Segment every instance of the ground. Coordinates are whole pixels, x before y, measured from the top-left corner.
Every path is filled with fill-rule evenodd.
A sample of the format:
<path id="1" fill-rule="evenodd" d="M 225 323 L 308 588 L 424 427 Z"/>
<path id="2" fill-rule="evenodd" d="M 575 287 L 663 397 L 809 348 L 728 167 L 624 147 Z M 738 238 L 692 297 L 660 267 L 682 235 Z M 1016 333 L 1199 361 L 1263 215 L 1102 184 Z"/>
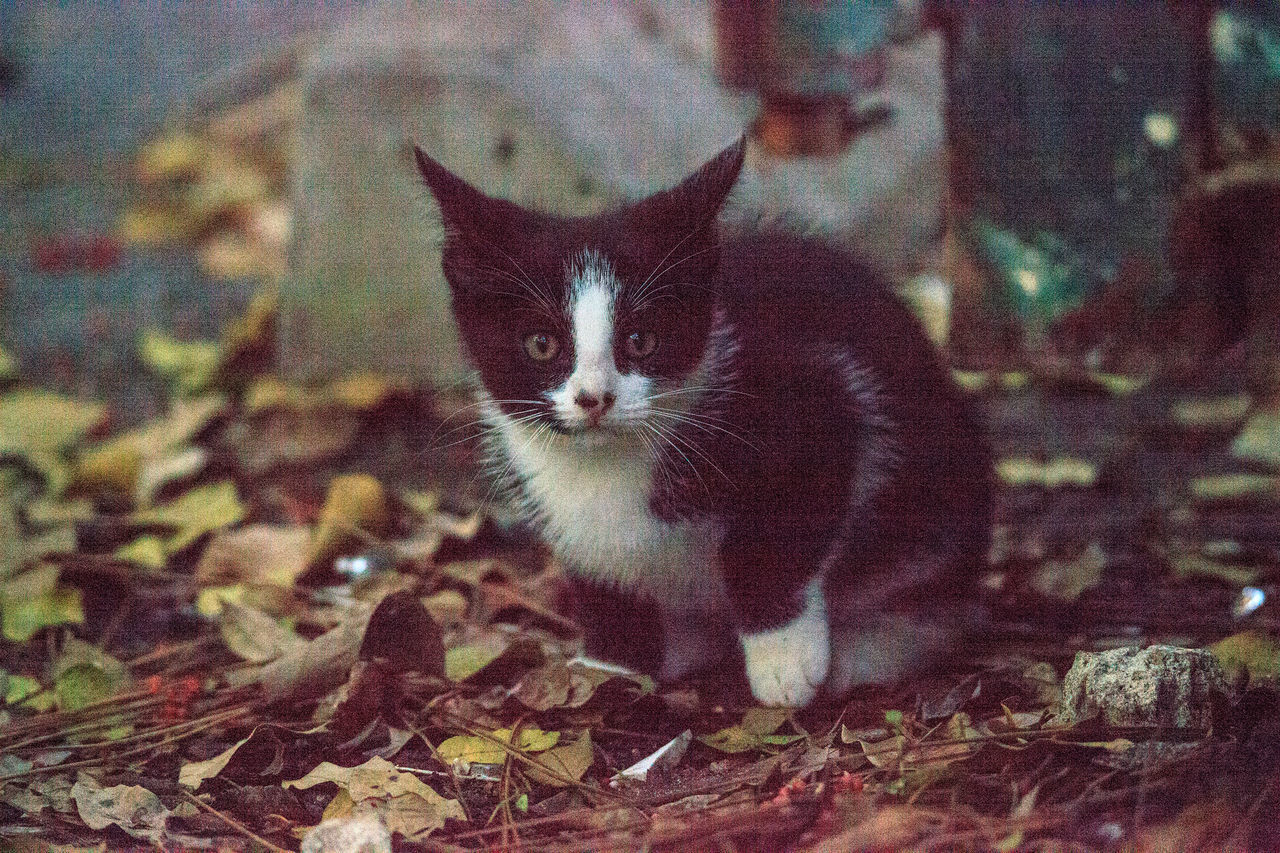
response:
<path id="1" fill-rule="evenodd" d="M 0 693 L 0 834 L 5 849 L 354 849 L 442 850 L 1277 849 L 1280 624 L 1273 604 L 1280 553 L 1277 417 L 1242 392 L 1233 353 L 1195 377 L 1003 372 L 957 374 L 992 428 L 1001 484 L 990 564 L 969 593 L 992 611 L 989 626 L 921 676 L 797 713 L 759 708 L 724 678 L 660 687 L 647 677 L 576 662 L 580 631 L 563 614 L 563 579 L 545 552 L 496 505 L 471 464 L 475 426 L 465 400 L 386 377 L 360 374 L 304 389 L 271 373 L 276 307 L 270 286 L 283 242 L 272 237 L 271 179 L 214 198 L 191 189 L 210 179 L 209 141 L 176 135 L 144 151 L 130 175 L 147 190 L 111 233 L 34 241 L 22 263 L 56 277 L 108 269 L 157 242 L 191 253 L 210 271 L 268 283 L 216 340 L 177 340 L 169 327 L 143 331 L 132 368 L 108 387 L 139 386 L 103 404 L 45 372 L 28 373 L 0 356 Z M 1212 651 L 1218 687 L 1176 700 L 1190 724 L 1120 724 L 1109 712 L 1064 723 L 1063 681 L 1077 653 L 1157 643 Z M 154 416 L 118 402 L 153 396 Z"/>

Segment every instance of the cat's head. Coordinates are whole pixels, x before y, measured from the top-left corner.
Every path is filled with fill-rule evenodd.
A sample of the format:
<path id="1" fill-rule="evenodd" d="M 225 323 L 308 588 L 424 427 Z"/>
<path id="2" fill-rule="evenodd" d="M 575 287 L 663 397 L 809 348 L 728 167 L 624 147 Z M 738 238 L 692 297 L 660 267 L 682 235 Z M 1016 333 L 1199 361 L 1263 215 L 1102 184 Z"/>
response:
<path id="1" fill-rule="evenodd" d="M 509 417 L 591 440 L 638 432 L 686 408 L 707 364 L 715 304 L 714 287 L 719 259 L 716 218 L 743 165 L 744 143 L 740 140 L 673 188 L 609 213 L 583 218 L 553 217 L 484 195 L 415 147 L 418 168 L 440 207 L 445 231 L 442 262 L 462 340 L 486 391 Z"/>

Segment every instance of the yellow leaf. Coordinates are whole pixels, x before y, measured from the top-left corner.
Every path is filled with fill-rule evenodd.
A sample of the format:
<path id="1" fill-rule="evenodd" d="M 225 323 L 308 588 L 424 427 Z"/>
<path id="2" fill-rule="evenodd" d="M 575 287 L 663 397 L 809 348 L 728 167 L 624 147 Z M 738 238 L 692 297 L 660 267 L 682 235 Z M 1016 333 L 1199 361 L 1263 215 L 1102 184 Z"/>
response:
<path id="1" fill-rule="evenodd" d="M 135 167 L 139 180 L 145 183 L 165 181 L 192 177 L 198 172 L 209 155 L 208 145 L 199 137 L 189 132 L 179 131 L 159 138 L 147 144 L 138 155 Z"/>
<path id="2" fill-rule="evenodd" d="M 1280 680 L 1280 644 L 1275 637 L 1257 629 L 1231 635 L 1208 647 L 1227 673 L 1231 674 L 1246 670 L 1251 683 Z"/>
<path id="3" fill-rule="evenodd" d="M 220 615 L 226 603 L 243 601 L 248 591 L 242 583 L 223 586 L 202 587 L 197 593 L 195 605 L 198 612 L 205 617 L 214 618 Z"/>
<path id="4" fill-rule="evenodd" d="M 1151 378 L 1147 376 L 1134 376 L 1096 372 L 1090 372 L 1089 377 L 1094 383 L 1114 396 L 1120 397 L 1131 395 L 1149 384 Z"/>
<path id="5" fill-rule="evenodd" d="M 142 457 L 138 448 L 122 443 L 114 442 L 86 451 L 78 460 L 73 473 L 73 482 L 76 487 L 93 491 L 103 490 L 132 496 L 142 468 Z"/>
<path id="6" fill-rule="evenodd" d="M 406 383 L 378 374 L 366 373 L 351 375 L 334 381 L 325 390 L 325 397 L 347 408 L 358 411 L 371 411 L 384 403 L 393 395 L 403 391 L 408 387 Z"/>
<path id="7" fill-rule="evenodd" d="M 8 381 L 16 377 L 18 373 L 18 367 L 15 360 L 5 347 L 0 346 L 0 381 Z"/>
<path id="8" fill-rule="evenodd" d="M 484 644 L 468 644 L 446 650 L 445 670 L 447 679 L 456 682 L 464 680 L 482 669 L 501 655 L 503 649 L 499 646 Z"/>
<path id="9" fill-rule="evenodd" d="M 320 513 L 307 564 L 314 565 L 331 559 L 345 549 L 362 544 L 372 537 L 379 537 L 385 533 L 390 520 L 390 511 L 386 493 L 381 483 L 374 477 L 362 474 L 337 476 L 331 481 L 325 503 Z"/>
<path id="10" fill-rule="evenodd" d="M 1241 394 L 1220 397 L 1192 398 L 1177 401 L 1170 407 L 1170 414 L 1173 420 L 1186 429 L 1196 431 L 1228 430 L 1233 429 L 1246 417 L 1251 404 L 1250 398 L 1246 395 Z"/>
<path id="11" fill-rule="evenodd" d="M 556 745 L 560 737 L 560 732 L 545 732 L 536 728 L 522 728 L 520 732 L 518 744 L 512 744 L 513 729 L 504 728 L 492 731 L 489 737 L 473 736 L 455 736 L 447 739 L 438 746 L 437 751 L 441 759 L 447 762 L 461 761 L 466 763 L 497 764 L 505 760 L 507 752 L 500 744 L 507 744 L 521 752 L 532 753 L 544 751 Z"/>
<path id="12" fill-rule="evenodd" d="M 137 511 L 131 517 L 135 523 L 146 525 L 157 525 L 175 528 L 176 532 L 165 543 L 167 553 L 172 554 L 187 546 L 206 533 L 238 523 L 245 517 L 246 510 L 239 500 L 234 483 L 229 480 L 194 489 L 163 505 L 152 509 Z"/>
<path id="13" fill-rule="evenodd" d="M 589 731 L 585 731 L 573 744 L 557 746 L 537 756 L 536 761 L 550 772 L 531 766 L 523 766 L 523 772 L 532 781 L 554 787 L 564 787 L 569 784 L 567 780 L 580 781 L 593 762 L 594 754 Z"/>
<path id="14" fill-rule="evenodd" d="M 1249 419 L 1233 443 L 1232 452 L 1235 457 L 1274 468 L 1280 468 L 1280 409 L 1269 411 L 1259 411 Z"/>
<path id="15" fill-rule="evenodd" d="M 162 569 L 168 564 L 163 542 L 158 536 L 144 535 L 125 545 L 121 546 L 115 551 L 113 556 L 118 559 L 134 563 L 143 567 L 158 570 Z"/>
<path id="16" fill-rule="evenodd" d="M 1272 501 L 1280 499 L 1280 477 L 1266 475 L 1243 473 L 1232 473 L 1217 475 L 1206 475 L 1194 478 L 1191 482 L 1191 493 L 1195 499 L 1205 502 L 1227 502 Z"/>
<path id="17" fill-rule="evenodd" d="M 140 357 L 154 372 L 169 381 L 177 391 L 183 394 L 195 393 L 208 387 L 220 365 L 222 358 L 222 348 L 218 343 L 207 341 L 182 342 L 157 330 L 145 330 L 140 337 L 139 346 Z"/>
<path id="18" fill-rule="evenodd" d="M 116 225 L 116 232 L 122 242 L 142 246 L 155 246 L 187 239 L 193 230 L 193 224 L 183 211 L 169 206 L 145 204 L 130 207 L 122 213 Z"/>
<path id="19" fill-rule="evenodd" d="M 803 738 L 801 734 L 783 735 L 774 734 L 789 717 L 788 709 L 753 707 L 745 713 L 740 723 L 720 730 L 710 735 L 699 736 L 698 741 L 722 752 L 733 754 L 752 750 L 784 745 Z"/>

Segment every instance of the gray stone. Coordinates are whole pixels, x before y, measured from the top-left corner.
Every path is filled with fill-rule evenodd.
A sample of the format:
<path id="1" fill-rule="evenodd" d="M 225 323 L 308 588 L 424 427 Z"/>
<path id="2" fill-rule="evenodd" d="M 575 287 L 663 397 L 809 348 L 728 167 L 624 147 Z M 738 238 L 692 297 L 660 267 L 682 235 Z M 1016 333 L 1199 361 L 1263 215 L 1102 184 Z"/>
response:
<path id="1" fill-rule="evenodd" d="M 293 273 L 281 288 L 281 353 L 284 370 L 296 376 L 317 377 L 353 369 L 381 369 L 449 385 L 464 373 L 438 262 L 439 226 L 430 202 L 418 184 L 406 147 L 410 139 L 485 191 L 558 213 L 582 214 L 671 185 L 738 136 L 756 111 L 752 97 L 727 93 L 714 79 L 709 5 L 695 0 L 633 0 L 622 2 L 447 2 L 375 5 L 321 41 L 302 62 L 303 112 L 295 141 L 293 188 L 296 216 Z M 939 39 L 928 38 L 894 49 L 885 92 L 895 119 L 858 139 L 844 156 L 827 160 L 771 160 L 754 151 L 725 216 L 730 220 L 779 219 L 840 240 L 856 240 L 886 266 L 902 270 L 937 235 L 939 218 L 942 83 Z"/>
<path id="2" fill-rule="evenodd" d="M 1054 720 L 1056 724 L 1072 725 L 1089 719 L 1098 718 L 1114 726 L 1154 727 L 1169 729 L 1208 730 L 1212 723 L 1214 698 L 1229 696 L 1231 689 L 1215 657 L 1208 650 L 1156 645 L 1145 648 L 1121 648 L 1098 652 L 1079 652 L 1063 681 L 1063 698 Z"/>

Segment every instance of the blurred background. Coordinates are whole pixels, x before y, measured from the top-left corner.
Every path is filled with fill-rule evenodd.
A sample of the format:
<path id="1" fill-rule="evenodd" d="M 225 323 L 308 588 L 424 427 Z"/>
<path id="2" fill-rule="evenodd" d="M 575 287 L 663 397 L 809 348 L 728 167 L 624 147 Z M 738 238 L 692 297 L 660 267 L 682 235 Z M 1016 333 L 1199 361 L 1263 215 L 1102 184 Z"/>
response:
<path id="1" fill-rule="evenodd" d="M 271 300 L 273 365 L 293 379 L 318 380 L 354 370 L 378 370 L 448 388 L 463 374 L 436 260 L 439 226 L 405 156 L 412 140 L 488 191 L 564 213 L 585 213 L 669 185 L 746 129 L 751 139 L 748 167 L 726 218 L 730 224 L 773 222 L 851 244 L 886 268 L 958 367 L 1098 383 L 1097 376 L 1218 382 L 1226 369 L 1258 399 L 1276 398 L 1280 336 L 1276 129 L 1280 116 L 1280 5 L 1268 2 L 1089 4 L 772 0 L 565 2 L 302 3 L 288 2 L 60 4 L 5 0 L 0 48 L 0 342 L 28 379 L 117 402 L 122 420 L 142 420 L 160 406 L 139 343 L 177 344 L 213 338 L 261 292 Z"/>

